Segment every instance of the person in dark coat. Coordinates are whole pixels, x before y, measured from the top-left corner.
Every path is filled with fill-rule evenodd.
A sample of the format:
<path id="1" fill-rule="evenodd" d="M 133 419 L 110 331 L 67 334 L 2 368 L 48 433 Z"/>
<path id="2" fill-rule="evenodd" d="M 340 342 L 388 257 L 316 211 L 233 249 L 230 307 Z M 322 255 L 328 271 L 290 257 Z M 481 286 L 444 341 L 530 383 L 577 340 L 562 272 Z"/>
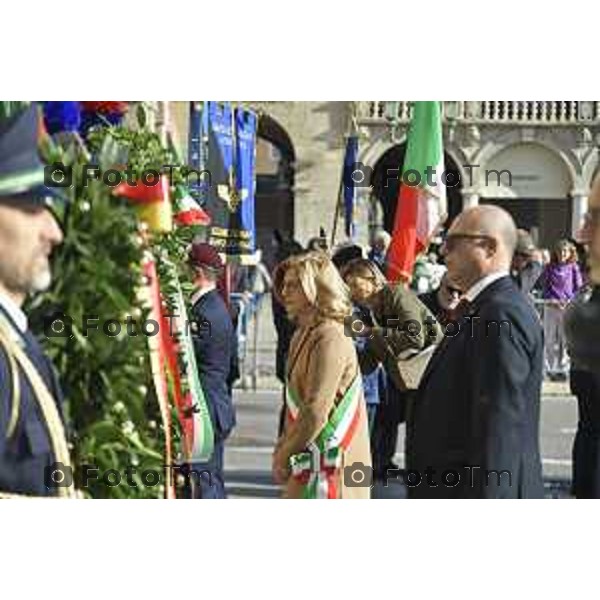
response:
<path id="1" fill-rule="evenodd" d="M 578 398 L 578 425 L 573 448 L 573 494 L 578 498 L 600 498 L 600 342 L 600 259 L 600 177 L 596 177 L 593 182 L 583 229 L 580 233 L 580 239 L 588 248 L 589 286 L 567 309 L 565 316 L 565 328 L 568 350 L 571 357 L 571 371 L 570 378 L 571 390 Z"/>
<path id="2" fill-rule="evenodd" d="M 526 296 L 531 302 L 533 299 L 532 294 L 543 270 L 543 266 L 538 249 L 536 247 L 531 236 L 526 230 L 517 229 L 517 244 L 513 258 L 511 268 L 511 275 L 517 286 Z"/>
<path id="3" fill-rule="evenodd" d="M 0 497 L 17 495 L 36 496 L 69 496 L 73 490 L 64 423 L 61 389 L 52 365 L 30 330 L 22 305 L 28 295 L 46 290 L 52 281 L 49 259 L 52 249 L 62 241 L 63 233 L 53 213 L 57 199 L 53 190 L 44 187 L 44 167 L 37 152 L 38 115 L 36 105 L 32 106 L 0 121 Z"/>
<path id="4" fill-rule="evenodd" d="M 407 483 L 411 498 L 542 498 L 544 494 L 539 443 L 540 403 L 543 361 L 543 338 L 541 326 L 533 308 L 509 276 L 509 270 L 517 239 L 516 228 L 510 215 L 499 207 L 488 205 L 468 209 L 459 215 L 450 228 L 443 250 L 450 279 L 465 293 L 461 303 L 462 315 L 453 336 L 446 330 L 445 339 L 437 348 L 421 380 L 412 415 L 412 439 L 408 460 Z"/>
<path id="5" fill-rule="evenodd" d="M 276 344 L 276 376 L 283 385 L 283 394 L 278 423 L 278 437 L 282 434 L 284 425 L 285 413 L 285 379 L 286 365 L 289 348 L 296 326 L 288 316 L 282 303 L 277 299 L 276 294 L 271 294 L 273 322 L 275 327 L 277 339 Z M 275 260 L 275 267 L 291 256 L 300 254 L 305 251 L 301 244 L 294 240 L 288 239 L 284 239 L 280 232 L 276 231 L 274 236 L 277 244 L 277 248 Z"/>
<path id="6" fill-rule="evenodd" d="M 195 498 L 210 499 L 226 498 L 223 467 L 225 441 L 230 434 L 236 423 L 230 384 L 236 344 L 234 329 L 230 314 L 216 285 L 223 267 L 219 254 L 213 247 L 205 243 L 194 243 L 190 249 L 189 260 L 194 272 L 195 291 L 191 297 L 192 306 L 191 313 L 192 321 L 198 325 L 192 335 L 200 381 L 208 406 L 214 433 L 214 449 L 212 457 L 205 463 L 192 463 L 191 468 L 201 475 L 193 478 L 196 480 L 189 483 L 188 495 Z M 197 481 L 200 489 L 193 485 Z M 205 476 L 205 472 L 210 473 L 210 477 Z"/>
<path id="7" fill-rule="evenodd" d="M 571 359 L 569 379 L 571 393 L 577 398 L 578 408 L 578 423 L 572 451 L 572 495 L 581 499 L 593 499 L 600 498 L 600 371 L 594 369 L 593 362 L 589 360 L 589 350 L 581 343 L 582 335 L 581 327 L 586 325 L 585 318 L 594 317 L 594 308 L 596 318 L 600 321 L 600 286 L 589 285 L 580 290 L 571 304 L 566 308 L 564 322 L 567 347 Z M 597 336 L 593 341 L 594 346 L 598 344 Z M 600 329 L 600 322 L 596 323 L 596 330 Z"/>

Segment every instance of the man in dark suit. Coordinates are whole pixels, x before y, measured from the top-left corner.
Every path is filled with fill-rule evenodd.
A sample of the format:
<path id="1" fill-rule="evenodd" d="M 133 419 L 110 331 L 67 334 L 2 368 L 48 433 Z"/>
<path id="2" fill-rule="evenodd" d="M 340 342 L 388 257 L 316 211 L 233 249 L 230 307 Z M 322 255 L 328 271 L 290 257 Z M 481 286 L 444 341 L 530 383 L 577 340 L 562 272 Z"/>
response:
<path id="1" fill-rule="evenodd" d="M 226 498 L 223 469 L 224 442 L 235 425 L 235 414 L 231 396 L 231 374 L 234 369 L 236 341 L 232 320 L 224 301 L 217 289 L 217 284 L 223 265 L 218 253 L 213 247 L 205 243 L 193 243 L 188 259 L 194 271 L 195 292 L 192 296 L 192 318 L 196 331 L 192 330 L 194 346 L 201 384 L 208 406 L 214 432 L 214 451 L 210 459 L 205 463 L 193 463 L 191 468 L 200 474 L 197 478 L 194 474 L 189 478 L 200 484 L 189 490 L 191 496 L 206 499 Z M 210 477 L 204 474 L 210 472 Z"/>
<path id="2" fill-rule="evenodd" d="M 539 321 L 532 307 L 510 278 L 509 271 L 517 239 L 516 227 L 510 215 L 498 207 L 487 205 L 468 209 L 459 215 L 450 229 L 443 249 L 450 279 L 464 292 L 461 318 L 446 327 L 445 338 L 435 351 L 421 382 L 412 417 L 412 444 L 407 457 L 409 496 L 416 498 L 543 498 L 542 471 L 538 438 L 543 355 L 543 338 Z"/>
<path id="3" fill-rule="evenodd" d="M 0 120 L 0 497 L 19 495 L 38 496 L 70 496 L 74 488 L 65 485 L 69 482 L 69 459 L 63 420 L 61 391 L 52 366 L 29 329 L 27 318 L 21 307 L 27 295 L 48 289 L 51 281 L 49 258 L 52 249 L 62 241 L 62 232 L 53 214 L 55 198 L 52 191 L 44 187 L 44 167 L 37 153 L 38 115 L 35 104 Z M 53 464 L 60 461 L 66 468 Z"/>

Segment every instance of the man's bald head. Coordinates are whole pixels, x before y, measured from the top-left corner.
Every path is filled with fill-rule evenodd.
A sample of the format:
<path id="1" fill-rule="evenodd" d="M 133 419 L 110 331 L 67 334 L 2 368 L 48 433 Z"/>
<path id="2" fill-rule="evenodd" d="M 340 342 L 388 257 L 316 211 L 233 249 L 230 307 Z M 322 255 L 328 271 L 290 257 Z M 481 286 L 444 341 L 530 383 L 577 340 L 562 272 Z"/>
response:
<path id="1" fill-rule="evenodd" d="M 474 233 L 480 233 L 496 239 L 503 247 L 503 252 L 512 259 L 517 243 L 517 228 L 512 217 L 506 210 L 494 205 L 482 205 L 467 209 L 461 213 L 457 219 L 461 219 L 461 225 L 468 230 Z"/>
<path id="2" fill-rule="evenodd" d="M 452 280 L 456 281 L 464 293 L 475 283 L 485 276 L 493 273 L 509 271 L 517 241 L 517 228 L 510 214 L 501 208 L 493 205 L 484 205 L 466 209 L 457 217 L 449 230 L 445 253 L 449 274 Z"/>

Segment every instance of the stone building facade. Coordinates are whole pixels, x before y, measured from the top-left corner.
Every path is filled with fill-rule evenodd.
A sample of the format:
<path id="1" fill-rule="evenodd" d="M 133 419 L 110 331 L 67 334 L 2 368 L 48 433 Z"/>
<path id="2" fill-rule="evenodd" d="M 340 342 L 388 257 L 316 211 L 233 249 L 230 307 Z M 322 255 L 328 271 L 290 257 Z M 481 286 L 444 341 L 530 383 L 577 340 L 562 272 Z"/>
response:
<path id="1" fill-rule="evenodd" d="M 446 168 L 454 175 L 453 186 L 448 188 L 450 218 L 464 208 L 482 203 L 497 203 L 511 212 L 520 226 L 531 230 L 542 246 L 549 247 L 557 238 L 573 236 L 581 225 L 587 206 L 587 192 L 598 163 L 597 146 L 600 142 L 600 101 L 448 101 L 442 103 Z M 308 102 L 239 102 L 261 114 L 257 154 L 257 229 L 259 244 L 268 251 L 272 229 L 277 228 L 303 242 L 316 235 L 322 226 L 330 237 L 339 193 L 346 136 L 353 126 L 359 133 L 359 161 L 365 165 L 366 180 L 358 195 L 357 220 L 357 240 L 367 243 L 370 228 L 383 226 L 390 230 L 398 185 L 386 184 L 388 169 L 401 168 L 412 103 L 407 101 Z M 163 116 L 181 147 L 186 149 L 189 102 L 172 102 L 165 106 Z M 337 225 L 336 241 L 344 239 L 342 222 Z"/>

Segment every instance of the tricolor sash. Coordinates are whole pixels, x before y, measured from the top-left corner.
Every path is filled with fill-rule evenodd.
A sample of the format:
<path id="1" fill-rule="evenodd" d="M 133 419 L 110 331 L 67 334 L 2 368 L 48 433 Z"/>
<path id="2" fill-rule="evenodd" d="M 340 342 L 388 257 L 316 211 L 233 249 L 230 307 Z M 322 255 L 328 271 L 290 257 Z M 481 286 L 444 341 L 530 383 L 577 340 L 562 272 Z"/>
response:
<path id="1" fill-rule="evenodd" d="M 306 450 L 291 456 L 289 460 L 291 474 L 303 487 L 303 498 L 310 499 L 338 499 L 338 488 L 339 472 L 344 452 L 348 449 L 358 425 L 360 416 L 362 380 L 358 373 L 353 382 L 347 390 L 338 404 L 333 408 L 328 421 L 314 441 L 307 446 Z M 293 423 L 298 418 L 299 404 L 296 395 L 288 384 L 286 390 L 286 404 L 289 418 Z"/>
<path id="2" fill-rule="evenodd" d="M 183 375 L 187 380 L 187 384 L 182 391 L 182 399 L 183 403 L 179 408 L 184 437 L 184 461 L 189 462 L 205 462 L 210 459 L 214 451 L 214 431 L 206 397 L 202 388 L 191 335 L 189 331 L 188 313 L 180 282 L 176 280 L 177 288 L 173 296 L 175 312 L 174 325 L 175 337 L 180 354 L 181 370 Z"/>

